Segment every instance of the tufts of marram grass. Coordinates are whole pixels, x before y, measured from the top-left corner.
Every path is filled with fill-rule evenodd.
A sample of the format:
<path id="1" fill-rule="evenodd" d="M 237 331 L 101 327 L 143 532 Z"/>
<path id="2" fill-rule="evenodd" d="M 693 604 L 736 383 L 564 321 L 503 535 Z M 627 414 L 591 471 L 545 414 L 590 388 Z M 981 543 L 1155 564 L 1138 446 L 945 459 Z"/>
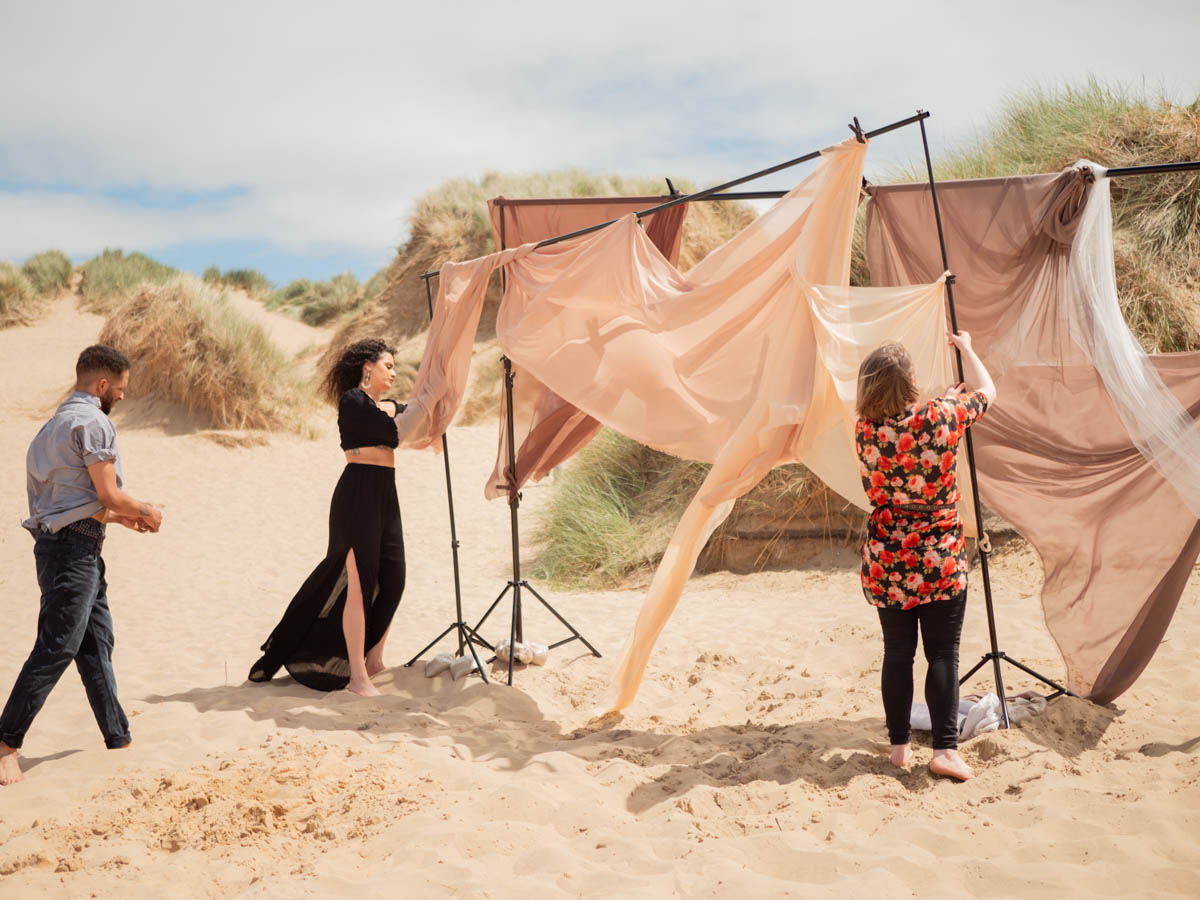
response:
<path id="1" fill-rule="evenodd" d="M 540 529 L 539 576 L 574 585 L 610 585 L 637 574 L 658 561 L 674 527 L 706 468 L 651 451 L 612 435 L 598 440 L 568 464 Z M 934 164 L 941 179 L 988 177 L 1057 171 L 1083 157 L 1111 167 L 1200 159 L 1200 100 L 1184 107 L 1149 99 L 1092 82 L 1080 88 L 1051 92 L 1036 90 L 1015 97 L 999 114 L 992 129 L 974 144 Z M 1200 173 L 1116 179 L 1112 184 L 1117 282 L 1126 320 L 1148 353 L 1200 349 L 1196 327 L 1200 312 Z M 864 517 L 801 466 L 783 466 L 774 471 L 735 505 L 733 513 L 711 538 L 697 564 L 701 570 L 719 567 L 756 568 L 788 559 L 788 539 L 822 536 L 834 542 L 856 539 Z M 869 284 L 862 241 L 861 209 L 850 268 L 852 284 Z M 925 180 L 923 160 L 887 181 Z"/>
<path id="2" fill-rule="evenodd" d="M 42 252 L 26 259 L 22 267 L 22 272 L 29 280 L 35 291 L 44 296 L 51 296 L 67 288 L 72 270 L 71 261 L 63 251 L 55 249 Z"/>
<path id="3" fill-rule="evenodd" d="M 29 324 L 37 318 L 43 307 L 41 297 L 24 273 L 12 263 L 0 260 L 0 328 Z"/>
<path id="4" fill-rule="evenodd" d="M 333 276 L 329 281 L 314 282 L 304 279 L 299 279 L 268 295 L 264 303 L 266 308 L 291 312 L 306 324 L 317 326 L 327 324 L 356 308 L 363 298 L 363 292 L 355 276 L 349 272 Z"/>
<path id="5" fill-rule="evenodd" d="M 259 325 L 240 316 L 220 292 L 189 275 L 177 276 L 161 285 L 144 284 L 111 314 L 98 339 L 128 355 L 134 370 L 128 397 L 166 400 L 206 417 L 215 429 L 303 430 L 302 403 L 313 400 L 311 387 L 298 380 L 292 367 Z"/>
<path id="6" fill-rule="evenodd" d="M 272 285 L 264 274 L 254 269 L 245 268 L 237 269 L 227 269 L 223 274 L 217 266 L 207 266 L 203 272 L 202 279 L 205 283 L 218 287 L 231 287 L 240 289 L 255 297 L 261 297 L 269 293 L 272 289 Z"/>
<path id="7" fill-rule="evenodd" d="M 177 271 L 137 251 L 126 255 L 121 249 L 105 249 L 97 256 L 80 266 L 81 276 L 82 305 L 85 309 L 105 316 L 124 302 L 134 290 L 144 283 L 161 285 L 177 275 Z"/>

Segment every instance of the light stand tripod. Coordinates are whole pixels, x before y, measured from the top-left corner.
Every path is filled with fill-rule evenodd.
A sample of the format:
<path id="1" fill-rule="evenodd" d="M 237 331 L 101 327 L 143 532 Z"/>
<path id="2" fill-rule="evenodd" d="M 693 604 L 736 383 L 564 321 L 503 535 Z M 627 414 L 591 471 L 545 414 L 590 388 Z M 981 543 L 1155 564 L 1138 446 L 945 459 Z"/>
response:
<path id="1" fill-rule="evenodd" d="M 575 640 L 581 641 L 595 657 L 601 657 L 600 652 L 535 589 L 521 577 L 518 512 L 521 496 L 520 491 L 510 491 L 510 528 L 512 551 L 512 577 L 501 592 L 471 631 L 477 632 L 507 593 L 511 590 L 513 595 L 508 661 L 508 685 L 512 684 L 516 642 L 524 640 L 522 613 L 522 588 L 526 589 L 561 623 L 571 632 L 571 636 L 548 645 L 553 649 Z M 513 386 L 515 377 L 510 360 L 506 355 L 503 359 L 506 403 L 506 425 L 509 462 L 508 476 L 516 484 L 517 474 L 513 404 Z"/>
<path id="2" fill-rule="evenodd" d="M 457 633 L 458 644 L 457 657 L 465 656 L 464 649 L 469 649 L 480 677 L 487 683 L 488 679 L 474 647 L 475 642 L 494 652 L 494 647 L 476 634 L 475 630 L 466 625 L 463 618 L 458 550 L 459 546 L 456 529 L 447 438 L 443 432 L 442 442 L 450 525 L 456 611 L 456 619 L 425 647 L 404 665 L 409 668 L 422 656 L 452 631 Z M 425 284 L 430 316 L 432 321 L 433 309 L 430 282 L 426 277 Z"/>
<path id="3" fill-rule="evenodd" d="M 999 649 L 990 581 L 989 564 L 990 545 L 983 528 L 982 514 L 971 429 L 965 431 L 967 456 L 978 537 L 977 541 L 989 634 L 990 649 L 975 666 L 960 678 L 960 686 L 989 661 L 993 663 L 994 679 L 1005 729 L 1011 727 L 1000 662 L 1005 661 L 1054 689 L 1047 699 L 1062 695 L 1077 696 L 1066 688 L 1011 657 Z M 949 270 L 946 247 L 925 125 L 923 117 L 919 122 L 944 272 Z M 948 275 L 946 281 L 946 291 L 952 332 L 958 333 L 956 309 L 953 297 L 954 275 Z M 961 354 L 956 347 L 955 352 L 959 382 L 965 380 Z"/>

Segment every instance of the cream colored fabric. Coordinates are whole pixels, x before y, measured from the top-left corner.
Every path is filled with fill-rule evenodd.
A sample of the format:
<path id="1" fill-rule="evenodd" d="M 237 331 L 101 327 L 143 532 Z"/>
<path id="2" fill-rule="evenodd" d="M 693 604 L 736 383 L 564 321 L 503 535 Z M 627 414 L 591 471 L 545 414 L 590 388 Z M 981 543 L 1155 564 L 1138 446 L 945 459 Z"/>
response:
<path id="1" fill-rule="evenodd" d="M 865 510 L 870 509 L 857 469 L 854 433 L 858 368 L 867 355 L 886 340 L 902 342 L 912 355 L 918 391 L 922 400 L 939 396 L 956 381 L 952 351 L 944 337 L 947 330 L 944 290 L 945 275 L 933 284 L 904 287 L 828 287 L 808 285 L 796 275 L 797 284 L 813 316 L 817 355 L 826 377 L 818 380 L 798 454 L 800 461 L 846 499 Z M 962 499 L 959 506 L 966 533 L 975 535 L 976 526 L 964 443 L 957 470 Z"/>

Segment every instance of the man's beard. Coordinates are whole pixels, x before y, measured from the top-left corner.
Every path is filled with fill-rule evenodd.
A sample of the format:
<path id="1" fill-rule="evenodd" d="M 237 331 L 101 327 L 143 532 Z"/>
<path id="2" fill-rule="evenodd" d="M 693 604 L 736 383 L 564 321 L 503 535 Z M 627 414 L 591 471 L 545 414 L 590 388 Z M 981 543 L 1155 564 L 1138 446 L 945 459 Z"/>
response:
<path id="1" fill-rule="evenodd" d="M 114 393 L 112 388 L 99 397 L 101 411 L 106 415 L 110 413 L 114 403 Z"/>

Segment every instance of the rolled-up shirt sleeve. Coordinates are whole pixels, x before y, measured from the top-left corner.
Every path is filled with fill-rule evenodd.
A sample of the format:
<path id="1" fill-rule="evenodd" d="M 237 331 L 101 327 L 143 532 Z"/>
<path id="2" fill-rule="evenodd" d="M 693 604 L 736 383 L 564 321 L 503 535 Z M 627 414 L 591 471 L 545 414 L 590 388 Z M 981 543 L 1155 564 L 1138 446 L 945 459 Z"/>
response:
<path id="1" fill-rule="evenodd" d="M 97 463 L 117 459 L 116 431 L 106 422 L 94 419 L 76 424 L 72 430 L 72 440 L 85 466 L 89 467 Z"/>

